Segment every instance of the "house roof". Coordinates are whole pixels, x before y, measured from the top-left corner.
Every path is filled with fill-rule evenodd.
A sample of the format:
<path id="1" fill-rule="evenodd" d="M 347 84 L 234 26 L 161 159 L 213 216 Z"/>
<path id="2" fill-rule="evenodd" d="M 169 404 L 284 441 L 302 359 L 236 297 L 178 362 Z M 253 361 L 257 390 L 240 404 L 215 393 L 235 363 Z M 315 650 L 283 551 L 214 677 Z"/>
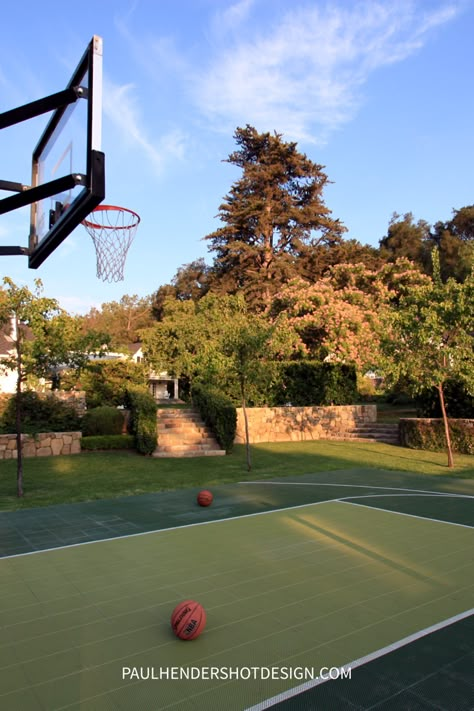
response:
<path id="1" fill-rule="evenodd" d="M 137 353 L 141 348 L 142 347 L 142 343 L 140 342 L 136 342 L 138 343 L 133 343 L 128 345 L 131 354 L 133 355 Z"/>

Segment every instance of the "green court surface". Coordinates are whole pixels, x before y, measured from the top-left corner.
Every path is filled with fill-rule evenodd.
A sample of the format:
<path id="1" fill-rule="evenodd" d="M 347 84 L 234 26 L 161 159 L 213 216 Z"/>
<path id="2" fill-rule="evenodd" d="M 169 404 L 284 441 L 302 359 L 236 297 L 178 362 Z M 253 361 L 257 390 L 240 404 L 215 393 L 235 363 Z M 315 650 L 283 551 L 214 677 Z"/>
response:
<path id="1" fill-rule="evenodd" d="M 215 487 L 215 503 L 208 509 L 198 508 L 191 490 L 138 497 L 0 514 L 1 551 L 0 570 L 0 708 L 10 711 L 120 711 L 285 709 L 472 709 L 474 702 L 474 594 L 474 499 L 471 482 L 447 482 L 380 471 L 364 481 L 353 472 L 326 474 Z M 195 598 L 207 609 L 207 627 L 198 639 L 184 643 L 173 636 L 169 618 L 177 602 Z M 319 670 L 343 667 L 351 678 L 322 680 Z"/>

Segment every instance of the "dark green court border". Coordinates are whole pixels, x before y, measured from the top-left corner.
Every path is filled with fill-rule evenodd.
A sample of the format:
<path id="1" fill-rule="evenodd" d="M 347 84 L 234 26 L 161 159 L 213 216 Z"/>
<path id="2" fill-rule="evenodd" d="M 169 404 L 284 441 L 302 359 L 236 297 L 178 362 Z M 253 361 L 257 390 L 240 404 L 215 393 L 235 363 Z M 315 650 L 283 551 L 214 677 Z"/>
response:
<path id="1" fill-rule="evenodd" d="M 343 498 L 370 505 L 467 525 L 474 525 L 474 499 L 431 497 L 358 498 L 364 495 L 385 493 L 374 487 L 395 487 L 474 496 L 474 481 L 458 479 L 443 481 L 435 477 L 426 477 L 385 470 L 353 469 L 276 479 L 252 485 L 246 483 L 225 485 L 213 487 L 214 503 L 209 509 L 197 506 L 196 497 L 199 489 L 195 488 L 72 504 L 67 504 L 0 513 L 0 557 L 21 554 L 192 524 L 315 502 Z M 281 486 L 271 486 L 275 481 Z"/>
<path id="2" fill-rule="evenodd" d="M 367 711 L 371 709 L 383 711 L 469 711 L 474 708 L 474 615 L 439 631 L 434 632 L 352 671 L 351 679 L 342 679 L 329 681 L 299 695 L 272 706 L 279 711 Z"/>

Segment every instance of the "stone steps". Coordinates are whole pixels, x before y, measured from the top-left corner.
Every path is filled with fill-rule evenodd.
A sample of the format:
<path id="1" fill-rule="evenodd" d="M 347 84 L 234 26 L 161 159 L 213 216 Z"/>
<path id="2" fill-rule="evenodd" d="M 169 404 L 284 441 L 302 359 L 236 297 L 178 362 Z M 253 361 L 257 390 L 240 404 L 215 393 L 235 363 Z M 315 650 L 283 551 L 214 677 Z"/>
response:
<path id="1" fill-rule="evenodd" d="M 380 442 L 390 444 L 400 444 L 398 424 L 380 423 L 368 423 L 363 425 L 359 425 L 348 430 L 333 437 L 325 437 L 325 439 L 346 440 L 368 442 Z"/>
<path id="2" fill-rule="evenodd" d="M 175 409 L 168 408 L 157 411 L 157 431 L 158 439 L 157 446 L 153 454 L 154 457 L 187 457 L 210 456 L 220 456 L 225 455 L 225 451 L 220 448 L 211 431 L 206 427 L 197 411 L 190 409 Z"/>

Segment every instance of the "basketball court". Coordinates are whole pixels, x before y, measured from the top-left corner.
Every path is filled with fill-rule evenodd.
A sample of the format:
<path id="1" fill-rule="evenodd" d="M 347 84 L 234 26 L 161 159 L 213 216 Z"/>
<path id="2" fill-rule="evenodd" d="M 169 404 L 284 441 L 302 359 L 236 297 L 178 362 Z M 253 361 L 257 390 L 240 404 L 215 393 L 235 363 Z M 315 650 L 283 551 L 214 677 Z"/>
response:
<path id="1" fill-rule="evenodd" d="M 291 709 L 472 709 L 474 696 L 474 527 L 474 482 L 449 482 L 378 470 L 365 477 L 354 470 L 215 487 L 213 506 L 201 510 L 195 503 L 196 491 L 189 490 L 0 514 L 0 707 L 9 711 L 181 711 Z M 97 252 L 97 276 L 105 281 L 123 280 L 123 265 L 140 219 L 133 210 L 105 204 L 105 157 L 101 150 L 102 92 L 102 39 L 94 35 L 65 89 L 0 115 L 0 130 L 47 113 L 52 114 L 32 153 L 31 182 L 0 179 L 0 215 L 30 206 L 28 244 L 0 246 L 0 255 L 27 257 L 29 267 L 36 270 L 80 224 L 89 232 Z M 197 599 L 207 611 L 207 627 L 199 638 L 184 643 L 173 635 L 169 616 L 179 601 Z M 341 679 L 326 676 L 337 670 Z"/>
<path id="2" fill-rule="evenodd" d="M 196 491 L 190 490 L 0 514 L 2 547 L 1 577 L 0 702 L 3 709 L 28 711 L 158 709 L 372 709 L 471 709 L 473 696 L 474 491 L 471 481 L 448 482 L 394 472 L 375 471 L 365 483 L 355 470 L 215 487 L 213 506 L 201 509 L 195 502 Z M 169 617 L 176 604 L 185 599 L 197 599 L 207 611 L 207 626 L 201 636 L 187 643 L 172 634 Z M 351 678 L 319 679 L 321 669 L 351 670 Z M 264 678 L 275 668 L 288 678 Z M 247 678 L 221 678 L 232 669 Z M 176 678 L 192 669 L 200 678 Z"/>

